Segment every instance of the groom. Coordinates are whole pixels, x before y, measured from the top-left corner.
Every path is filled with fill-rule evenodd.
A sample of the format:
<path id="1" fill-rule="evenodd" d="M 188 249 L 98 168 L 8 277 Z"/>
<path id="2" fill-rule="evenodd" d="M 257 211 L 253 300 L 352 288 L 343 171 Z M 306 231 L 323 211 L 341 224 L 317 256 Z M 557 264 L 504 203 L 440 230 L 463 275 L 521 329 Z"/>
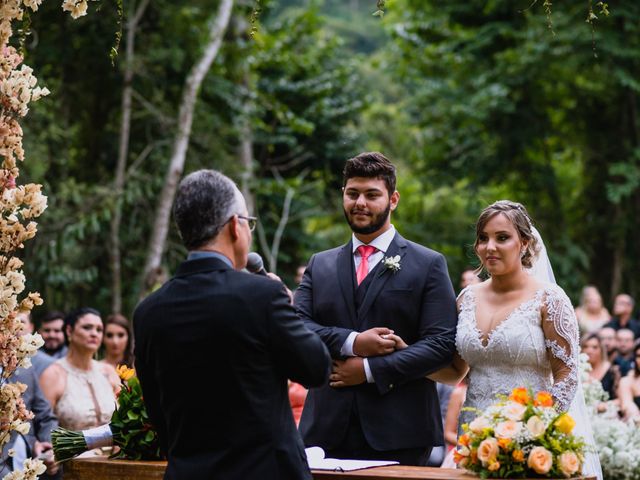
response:
<path id="1" fill-rule="evenodd" d="M 313 255 L 295 296 L 296 310 L 307 326 L 321 337 L 333 358 L 333 369 L 328 384 L 309 391 L 300 424 L 300 431 L 307 446 L 318 445 L 325 449 L 326 457 L 380 460 L 394 460 L 406 465 L 425 465 L 433 446 L 443 445 L 442 423 L 435 384 L 424 376 L 450 363 L 455 347 L 456 306 L 454 293 L 444 257 L 439 253 L 409 241 L 398 234 L 390 222 L 390 213 L 397 207 L 400 196 L 396 189 L 395 167 L 379 152 L 365 152 L 347 161 L 343 174 L 343 206 L 346 219 L 354 235 L 346 245 Z M 409 345 L 406 349 L 396 350 L 397 336 Z"/>

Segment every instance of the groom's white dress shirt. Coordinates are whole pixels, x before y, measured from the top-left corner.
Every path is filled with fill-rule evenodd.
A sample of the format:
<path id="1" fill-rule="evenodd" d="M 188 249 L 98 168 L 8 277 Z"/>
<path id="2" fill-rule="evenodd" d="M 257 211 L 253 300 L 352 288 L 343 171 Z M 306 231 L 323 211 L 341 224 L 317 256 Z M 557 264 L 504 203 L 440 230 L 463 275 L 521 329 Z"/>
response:
<path id="1" fill-rule="evenodd" d="M 368 259 L 368 272 L 371 272 L 375 267 L 384 257 L 396 233 L 394 226 L 392 224 L 389 229 L 374 239 L 369 245 L 377 248 L 376 252 L 370 255 Z M 356 356 L 353 351 L 353 346 L 355 339 L 359 332 L 352 332 L 347 338 L 341 349 L 340 353 L 344 356 Z M 352 254 L 356 272 L 362 260 L 357 248 L 362 245 L 366 245 L 352 233 Z M 368 363 L 368 358 L 364 358 L 363 363 L 368 384 L 375 382 Z"/>

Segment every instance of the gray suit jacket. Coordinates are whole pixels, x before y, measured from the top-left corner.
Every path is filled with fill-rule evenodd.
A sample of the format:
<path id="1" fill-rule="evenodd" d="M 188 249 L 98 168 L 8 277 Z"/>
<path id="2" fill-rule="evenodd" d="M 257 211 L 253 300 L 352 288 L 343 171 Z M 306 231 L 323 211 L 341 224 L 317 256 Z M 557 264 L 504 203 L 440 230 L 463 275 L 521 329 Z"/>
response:
<path id="1" fill-rule="evenodd" d="M 54 414 L 48 401 L 44 396 L 40 388 L 38 378 L 36 371 L 32 368 L 26 369 L 20 368 L 8 379 L 12 383 L 21 383 L 26 384 L 27 388 L 23 395 L 24 405 L 35 414 L 31 424 L 31 429 L 24 437 L 27 443 L 28 448 L 32 450 L 36 440 L 43 442 L 51 442 L 51 431 L 58 427 L 58 421 Z M 14 431 L 9 442 L 5 446 L 3 450 L 3 458 L 5 458 L 9 449 L 12 448 L 18 434 Z"/>

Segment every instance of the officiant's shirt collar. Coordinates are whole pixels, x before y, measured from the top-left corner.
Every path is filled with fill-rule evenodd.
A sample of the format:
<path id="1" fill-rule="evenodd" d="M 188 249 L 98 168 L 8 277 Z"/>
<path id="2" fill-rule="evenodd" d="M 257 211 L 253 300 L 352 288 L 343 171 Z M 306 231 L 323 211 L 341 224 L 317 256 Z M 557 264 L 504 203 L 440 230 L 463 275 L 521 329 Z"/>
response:
<path id="1" fill-rule="evenodd" d="M 392 224 L 389 229 L 385 232 L 374 239 L 369 245 L 373 246 L 379 251 L 386 253 L 395 235 L 396 231 Z M 361 245 L 366 245 L 358 239 L 353 233 L 352 235 L 352 253 L 355 253 L 357 248 Z"/>
<path id="2" fill-rule="evenodd" d="M 222 261 L 232 268 L 233 268 L 233 264 L 229 258 L 222 254 L 218 252 L 206 251 L 190 251 L 188 254 L 187 260 L 194 260 L 204 258 L 214 258 L 218 259 Z"/>

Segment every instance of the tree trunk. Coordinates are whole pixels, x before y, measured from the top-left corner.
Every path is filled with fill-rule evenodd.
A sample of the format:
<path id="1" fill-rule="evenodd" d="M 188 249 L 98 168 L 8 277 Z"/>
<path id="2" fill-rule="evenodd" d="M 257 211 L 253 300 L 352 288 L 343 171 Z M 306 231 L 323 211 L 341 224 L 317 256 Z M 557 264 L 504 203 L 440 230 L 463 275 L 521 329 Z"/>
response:
<path id="1" fill-rule="evenodd" d="M 290 213 L 291 204 L 295 195 L 295 192 L 293 188 L 287 188 L 285 199 L 283 204 L 281 217 L 273 239 L 272 246 L 270 254 L 269 271 L 275 273 L 277 272 L 277 267 L 279 250 L 282 238 L 288 222 Z"/>
<path id="2" fill-rule="evenodd" d="M 112 275 L 112 301 L 111 310 L 114 314 L 121 313 L 122 305 L 121 259 L 119 234 L 122 215 L 122 195 L 124 190 L 125 172 L 129 149 L 131 118 L 132 92 L 132 84 L 134 73 L 134 65 L 135 39 L 137 27 L 149 3 L 149 0 L 141 0 L 131 18 L 127 23 L 125 61 L 122 102 L 122 115 L 118 155 L 114 183 L 114 211 L 111 219 L 110 232 L 110 259 Z M 130 6 L 133 13 L 134 9 L 133 1 Z"/>
<path id="3" fill-rule="evenodd" d="M 142 297 L 155 286 L 160 271 L 162 255 L 165 247 L 170 222 L 171 208 L 180 178 L 182 174 L 192 127 L 194 109 L 199 90 L 205 76 L 209 70 L 221 46 L 224 34 L 228 25 L 233 4 L 233 0 L 221 0 L 215 19 L 211 24 L 208 41 L 205 47 L 201 58 L 193 67 L 185 82 L 178 117 L 177 132 L 174 142 L 171 159 L 158 205 L 149 246 L 147 260 L 144 266 L 141 293 Z"/>
<path id="4" fill-rule="evenodd" d="M 253 143 L 250 116 L 251 109 L 248 103 L 250 97 L 248 94 L 250 87 L 250 74 L 247 66 L 243 76 L 243 85 L 246 89 L 247 94 L 245 95 L 246 99 L 242 115 L 239 121 L 240 125 L 239 131 L 240 137 L 240 142 L 238 150 L 238 157 L 242 166 L 241 183 L 240 188 L 246 202 L 247 209 L 251 215 L 255 215 L 255 203 L 251 188 L 254 179 L 253 158 Z"/>
<path id="5" fill-rule="evenodd" d="M 618 228 L 619 232 L 615 239 L 615 243 L 613 247 L 613 260 L 611 278 L 610 294 L 612 299 L 622 291 L 625 245 L 625 237 L 623 228 Z M 621 226 L 623 223 L 623 214 L 622 207 L 619 202 L 615 207 L 613 226 Z"/>

